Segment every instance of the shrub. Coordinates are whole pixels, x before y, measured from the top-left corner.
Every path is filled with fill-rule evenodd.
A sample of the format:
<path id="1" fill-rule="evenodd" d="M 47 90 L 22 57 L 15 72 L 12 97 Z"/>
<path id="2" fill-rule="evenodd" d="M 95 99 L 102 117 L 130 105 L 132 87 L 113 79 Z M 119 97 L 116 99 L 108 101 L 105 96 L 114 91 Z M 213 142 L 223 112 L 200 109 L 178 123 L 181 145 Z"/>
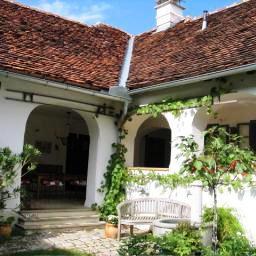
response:
<path id="1" fill-rule="evenodd" d="M 196 255 L 198 252 L 199 254 L 202 249 L 202 248 L 200 232 L 188 223 L 180 223 L 176 229 L 162 237 L 158 239 L 158 243 L 160 246 L 162 255 L 184 256 Z"/>
<path id="2" fill-rule="evenodd" d="M 148 256 L 156 256 L 161 255 L 160 247 L 156 242 L 153 236 L 151 235 L 144 235 L 142 236 L 133 236 L 127 239 L 122 242 L 118 251 L 119 256 L 135 256 L 139 255 Z"/>
<path id="3" fill-rule="evenodd" d="M 206 256 L 256 256 L 256 250 L 250 243 L 246 237 L 240 234 L 238 234 L 234 236 L 234 237 L 226 239 L 221 243 L 219 243 L 219 247 L 216 254 L 215 255 L 211 249 L 212 248 L 204 248 L 203 254 L 201 255 Z"/>
<path id="4" fill-rule="evenodd" d="M 233 210 L 229 208 L 219 208 L 217 209 L 218 215 L 218 221 L 217 226 L 218 234 L 217 232 L 219 242 L 221 243 L 225 241 L 226 239 L 231 238 L 235 236 L 239 233 L 244 235 L 244 230 L 239 221 L 237 217 L 233 214 Z M 204 210 L 203 217 L 203 224 L 208 223 L 213 221 L 213 209 L 211 208 L 207 208 Z"/>
<path id="5" fill-rule="evenodd" d="M 120 256 L 135 256 L 139 255 L 148 256 L 168 255 L 177 256 L 187 256 L 196 255 L 202 250 L 201 239 L 199 231 L 194 228 L 188 223 L 181 223 L 173 232 L 169 233 L 162 237 L 154 237 L 151 235 L 138 236 L 132 237 L 126 240 L 122 243 L 118 252 Z"/>
<path id="6" fill-rule="evenodd" d="M 220 244 L 219 252 L 219 256 L 231 256 L 229 255 L 236 256 L 256 256 L 256 249 L 251 246 L 250 243 L 247 238 L 243 235 L 238 233 L 238 234 L 232 237 L 230 237 L 226 239 L 221 243 Z"/>
<path id="7" fill-rule="evenodd" d="M 119 256 L 137 256 L 141 255 L 146 256 L 158 256 L 162 255 L 181 256 L 236 256 L 256 256 L 256 249 L 250 244 L 249 240 L 245 237 L 243 229 L 237 218 L 232 213 L 232 209 L 219 208 L 218 211 L 219 217 L 218 221 L 219 229 L 219 235 L 220 239 L 216 253 L 211 248 L 203 247 L 201 240 L 201 236 L 200 231 L 195 228 L 188 223 L 181 223 L 171 232 L 161 237 L 154 237 L 151 235 L 137 236 L 129 238 L 120 245 Z M 213 217 L 212 209 L 206 209 L 203 216 L 203 220 L 206 222 L 210 222 Z"/>

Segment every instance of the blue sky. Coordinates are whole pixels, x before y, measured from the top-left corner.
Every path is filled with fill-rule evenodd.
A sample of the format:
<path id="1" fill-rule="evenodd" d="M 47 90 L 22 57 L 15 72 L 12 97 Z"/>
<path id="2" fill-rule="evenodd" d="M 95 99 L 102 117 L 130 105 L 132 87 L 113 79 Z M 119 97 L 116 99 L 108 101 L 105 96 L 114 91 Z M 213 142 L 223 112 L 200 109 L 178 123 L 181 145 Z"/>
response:
<path id="1" fill-rule="evenodd" d="M 94 24 L 99 22 L 103 22 L 122 29 L 127 32 L 134 34 L 138 34 L 152 29 L 155 25 L 155 0 L 17 0 L 19 2 L 55 13 L 59 14 L 68 18 L 75 19 L 87 24 Z M 184 14 L 194 17 L 202 14 L 203 10 L 213 11 L 232 4 L 238 1 L 232 0 L 185 0 L 183 5 L 187 8 Z"/>

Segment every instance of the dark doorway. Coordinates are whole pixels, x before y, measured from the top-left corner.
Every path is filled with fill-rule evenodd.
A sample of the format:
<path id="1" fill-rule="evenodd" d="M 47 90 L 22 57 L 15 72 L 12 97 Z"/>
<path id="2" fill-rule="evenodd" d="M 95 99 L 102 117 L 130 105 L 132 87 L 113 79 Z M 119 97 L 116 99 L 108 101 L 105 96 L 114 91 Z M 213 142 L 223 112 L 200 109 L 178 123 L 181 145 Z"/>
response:
<path id="1" fill-rule="evenodd" d="M 144 138 L 145 143 L 144 154 L 144 161 L 143 166 L 145 167 L 162 168 L 168 168 L 170 163 L 171 147 L 171 131 L 168 129 L 159 129 L 147 134 Z"/>
<path id="2" fill-rule="evenodd" d="M 79 175 L 81 175 L 87 177 L 88 167 L 89 149 L 90 141 L 90 137 L 87 135 L 76 134 L 70 133 L 68 137 L 67 147 L 66 168 L 66 174 Z"/>
<path id="3" fill-rule="evenodd" d="M 147 167 L 157 167 L 162 168 L 160 167 L 165 167 L 165 154 L 166 156 L 165 149 L 165 140 L 161 138 L 157 138 L 146 136 L 145 141 L 145 159 L 144 166 Z"/>

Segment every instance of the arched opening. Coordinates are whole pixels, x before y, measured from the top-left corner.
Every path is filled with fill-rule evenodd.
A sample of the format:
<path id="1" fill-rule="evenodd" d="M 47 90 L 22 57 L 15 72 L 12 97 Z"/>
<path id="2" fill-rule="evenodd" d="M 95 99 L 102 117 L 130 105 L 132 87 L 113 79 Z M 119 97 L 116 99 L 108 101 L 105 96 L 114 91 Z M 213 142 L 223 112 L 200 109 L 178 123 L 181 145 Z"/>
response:
<path id="1" fill-rule="evenodd" d="M 168 123 L 163 116 L 156 118 L 150 118 L 145 121 L 141 126 L 138 131 L 136 136 L 135 143 L 134 165 L 137 167 L 165 168 L 169 168 L 170 163 L 171 149 L 171 130 Z"/>
<path id="2" fill-rule="evenodd" d="M 90 139 L 88 127 L 83 118 L 77 113 L 70 109 L 61 107 L 45 106 L 41 106 L 33 110 L 29 117 L 27 122 L 24 143 L 33 145 L 40 150 L 42 154 L 38 159 L 38 164 L 37 169 L 22 178 L 22 188 L 28 197 L 24 200 L 27 204 L 25 208 L 39 209 L 46 208 L 69 208 L 82 207 L 86 198 L 86 189 L 88 169 L 89 153 Z"/>
<path id="3" fill-rule="evenodd" d="M 243 137 L 240 146 L 244 148 L 250 148 L 256 151 L 256 123 L 255 100 L 255 96 L 253 95 L 242 93 L 231 93 L 222 96 L 221 101 L 216 103 L 214 107 L 214 112 L 218 114 L 215 116 L 211 115 L 207 115 L 205 109 L 199 110 L 194 119 L 193 126 L 194 124 L 194 134 L 200 134 L 205 130 L 211 127 L 216 126 L 224 128 L 228 132 L 232 134 L 238 134 Z"/>

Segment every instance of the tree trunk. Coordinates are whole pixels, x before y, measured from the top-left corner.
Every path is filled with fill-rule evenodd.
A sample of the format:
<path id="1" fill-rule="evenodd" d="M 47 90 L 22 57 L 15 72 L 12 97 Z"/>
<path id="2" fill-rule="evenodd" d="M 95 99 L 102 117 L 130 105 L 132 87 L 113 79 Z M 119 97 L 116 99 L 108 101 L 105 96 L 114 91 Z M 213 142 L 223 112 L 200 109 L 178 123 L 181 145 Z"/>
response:
<path id="1" fill-rule="evenodd" d="M 212 248 L 215 256 L 216 254 L 217 256 L 217 245 L 218 243 L 217 230 L 218 232 L 217 227 L 218 221 L 217 204 L 217 196 L 216 187 L 214 187 L 213 190 L 214 201 L 213 210 L 213 225 L 212 242 Z"/>

